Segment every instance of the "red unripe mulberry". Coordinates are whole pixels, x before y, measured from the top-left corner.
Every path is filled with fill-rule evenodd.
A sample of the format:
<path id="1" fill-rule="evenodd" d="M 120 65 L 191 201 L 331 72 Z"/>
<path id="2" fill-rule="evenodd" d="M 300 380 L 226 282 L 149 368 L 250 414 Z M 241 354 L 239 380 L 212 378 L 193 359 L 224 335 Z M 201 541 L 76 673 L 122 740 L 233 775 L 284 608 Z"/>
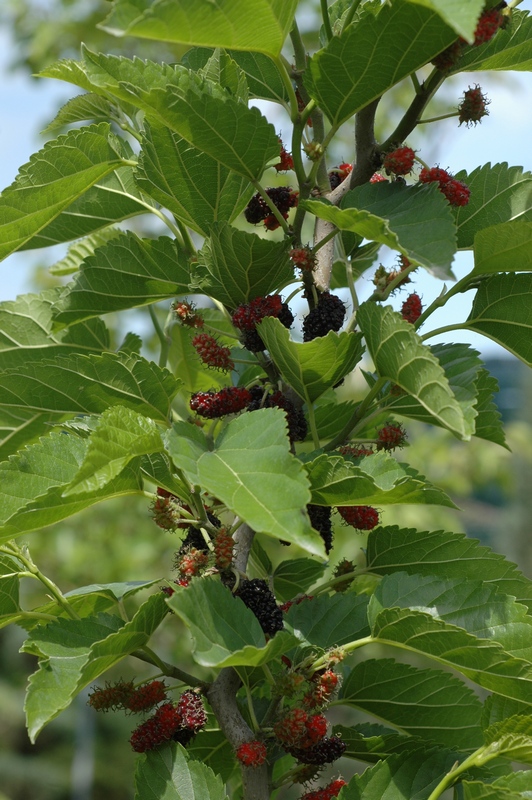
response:
<path id="1" fill-rule="evenodd" d="M 241 411 L 245 409 L 251 400 L 251 396 L 248 390 L 242 387 L 226 387 L 218 391 L 195 392 L 192 396 L 190 402 L 191 409 L 206 418 L 212 419 Z"/>
<path id="2" fill-rule="evenodd" d="M 412 170 L 415 159 L 415 152 L 410 147 L 402 146 L 386 154 L 383 160 L 383 167 L 388 174 L 403 175 L 409 174 Z"/>
<path id="3" fill-rule="evenodd" d="M 199 333 L 192 339 L 192 343 L 203 363 L 208 366 L 227 371 L 234 370 L 234 363 L 231 358 L 231 353 L 229 348 L 222 345 L 218 342 L 216 338 L 207 333 Z"/>
<path id="4" fill-rule="evenodd" d="M 338 507 L 337 510 L 346 522 L 353 527 L 359 530 L 372 530 L 379 522 L 379 514 L 377 510 L 370 506 L 348 506 L 346 507 Z"/>
<path id="5" fill-rule="evenodd" d="M 417 293 L 411 293 L 403 303 L 401 309 L 401 314 L 403 319 L 413 324 L 418 320 L 422 313 L 423 308 L 420 297 Z"/>
<path id="6" fill-rule="evenodd" d="M 483 94 L 478 84 L 473 87 L 469 87 L 464 93 L 463 99 L 458 107 L 460 125 L 465 122 L 467 126 L 474 125 L 481 120 L 482 117 L 490 114 L 486 107 L 490 102 L 485 94 Z"/>
<path id="7" fill-rule="evenodd" d="M 398 447 L 400 448 L 404 446 L 406 438 L 406 432 L 403 426 L 399 423 L 392 423 L 388 422 L 378 431 L 377 438 L 377 449 L 390 451 Z"/>
<path id="8" fill-rule="evenodd" d="M 239 761 L 245 766 L 257 767 L 262 765 L 266 761 L 267 751 L 265 744 L 256 740 L 252 741 L 246 742 L 239 746 L 236 752 L 236 755 Z"/>
<path id="9" fill-rule="evenodd" d="M 474 35 L 474 41 L 473 46 L 478 46 L 491 40 L 497 32 L 505 23 L 505 17 L 498 8 L 491 8 L 483 13 L 480 17 L 477 24 Z"/>

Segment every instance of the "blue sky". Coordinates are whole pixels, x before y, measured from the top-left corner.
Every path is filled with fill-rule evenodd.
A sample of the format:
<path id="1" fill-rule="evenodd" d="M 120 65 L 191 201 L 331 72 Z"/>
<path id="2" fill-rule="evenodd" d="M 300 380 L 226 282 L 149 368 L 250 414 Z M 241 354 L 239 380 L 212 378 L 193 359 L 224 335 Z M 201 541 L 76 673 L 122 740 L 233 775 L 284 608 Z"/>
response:
<path id="1" fill-rule="evenodd" d="M 468 85 L 480 84 L 491 100 L 490 115 L 474 128 L 458 128 L 456 118 L 443 121 L 437 125 L 438 147 L 437 162 L 455 172 L 463 168 L 469 171 L 486 162 L 509 161 L 510 165 L 520 165 L 532 171 L 532 153 L 530 132 L 532 100 L 532 73 L 506 73 L 506 78 L 488 73 L 464 73 L 448 81 L 450 97 L 456 95 L 456 103 Z M 0 153 L 0 188 L 9 185 L 29 156 L 44 145 L 39 132 L 55 115 L 57 108 L 76 93 L 74 87 L 51 80 L 34 80 L 21 73 L 7 71 L 13 48 L 7 31 L 0 29 Z M 35 257 L 52 264 L 63 252 L 51 254 L 44 251 L 14 254 L 2 265 L 3 273 L 0 285 L 0 300 L 13 299 L 18 294 L 31 290 L 29 278 Z M 432 317 L 431 329 L 467 317 L 470 305 L 470 294 L 457 298 L 457 303 Z M 424 274 L 416 280 L 416 288 L 425 302 L 430 302 L 442 289 L 441 283 Z M 502 348 L 484 338 L 459 332 L 460 341 L 469 341 L 487 355 L 503 354 Z M 471 254 L 459 253 L 453 269 L 459 278 L 471 269 Z M 525 0 L 519 8 L 532 11 L 532 0 Z M 430 157 L 420 152 L 421 157 Z"/>

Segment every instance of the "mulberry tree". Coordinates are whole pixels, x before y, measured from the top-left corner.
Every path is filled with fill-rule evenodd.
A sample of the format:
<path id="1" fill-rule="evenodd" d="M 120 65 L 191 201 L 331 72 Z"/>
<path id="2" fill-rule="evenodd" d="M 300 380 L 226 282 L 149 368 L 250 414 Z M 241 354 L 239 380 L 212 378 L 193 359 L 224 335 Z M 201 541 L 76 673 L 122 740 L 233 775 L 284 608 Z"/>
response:
<path id="1" fill-rule="evenodd" d="M 532 363 L 532 174 L 503 161 L 474 168 L 427 163 L 408 139 L 430 116 L 428 105 L 449 76 L 464 75 L 463 94 L 454 111 L 463 136 L 487 114 L 488 99 L 468 72 L 529 69 L 532 62 L 532 19 L 515 5 L 474 0 L 321 0 L 320 48 L 308 54 L 298 27 L 298 0 L 114 0 L 102 27 L 113 34 L 181 46 L 184 56 L 173 65 L 92 52 L 51 64 L 40 75 L 72 83 L 78 92 L 49 124 L 48 132 L 62 131 L 31 158 L 0 197 L 0 254 L 73 242 L 53 271 L 68 278 L 61 286 L 0 304 L 0 410 L 1 428 L 0 610 L 2 625 L 18 623 L 28 632 L 23 650 L 39 660 L 28 684 L 25 708 L 31 741 L 88 685 L 91 710 L 132 715 L 130 743 L 137 756 L 135 800 L 266 800 L 270 798 L 435 800 L 452 787 L 458 799 L 517 800 L 532 789 L 532 584 L 514 564 L 463 534 L 381 524 L 382 509 L 399 504 L 454 507 L 449 496 L 406 462 L 410 421 L 438 426 L 464 442 L 479 436 L 495 448 L 507 446 L 494 396 L 499 388 L 475 349 L 459 341 L 462 329 L 492 338 L 528 365 Z M 123 494 L 143 496 L 156 535 L 174 543 L 175 555 L 160 580 L 84 587 L 66 594 L 31 558 L 27 535 Z M 138 332 L 118 337 L 105 321 L 134 308 L 149 311 L 159 346 L 155 362 L 144 356 Z M 457 341 L 436 345 L 432 314 L 463 292 L 471 300 L 468 317 L 448 319 Z M 395 127 L 378 117 L 389 91 L 407 80 L 411 99 Z M 29 576 L 42 582 L 50 599 L 46 606 L 24 607 L 18 585 Z M 149 680 L 111 680 L 107 672 L 124 660 L 152 665 Z M 162 647 L 183 624 L 191 634 L 191 654 L 168 656 Z M 471 251 L 471 271 L 456 281 L 451 267 L 457 250 Z M 290 118 L 289 130 L 258 109 L 256 99 L 269 101 Z M 150 236 L 126 224 L 140 214 L 157 222 Z M 434 276 L 432 296 L 415 291 L 422 270 Z M 336 142 L 349 129 L 349 144 L 341 164 L 334 157 Z M 124 600 L 141 590 L 143 599 L 128 618 Z M 373 291 L 360 303 L 360 280 Z M 383 247 L 395 252 L 395 263 L 386 262 Z"/>

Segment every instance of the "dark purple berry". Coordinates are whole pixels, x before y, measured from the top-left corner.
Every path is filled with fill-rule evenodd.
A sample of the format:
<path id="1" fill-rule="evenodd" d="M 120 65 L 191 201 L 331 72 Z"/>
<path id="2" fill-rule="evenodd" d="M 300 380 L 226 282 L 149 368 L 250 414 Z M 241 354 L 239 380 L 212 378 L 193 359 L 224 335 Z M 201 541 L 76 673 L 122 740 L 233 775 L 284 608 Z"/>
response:
<path id="1" fill-rule="evenodd" d="M 326 554 L 329 554 L 333 545 L 333 532 L 331 518 L 332 511 L 331 507 L 308 504 L 307 509 L 312 527 L 318 531 L 324 542 Z"/>
<path id="2" fill-rule="evenodd" d="M 323 292 L 319 297 L 316 307 L 310 311 L 303 321 L 303 336 L 305 343 L 319 337 L 324 336 L 331 331 L 337 331 L 341 328 L 344 321 L 346 311 L 344 303 L 338 297 L 327 292 Z"/>
<path id="3" fill-rule="evenodd" d="M 272 636 L 278 631 L 283 629 L 283 615 L 266 581 L 258 578 L 251 580 L 245 580 L 240 584 L 236 594 L 254 614 L 259 622 L 264 633 L 268 635 Z"/>
<path id="4" fill-rule="evenodd" d="M 291 747 L 285 749 L 301 763 L 306 764 L 311 764 L 317 766 L 321 766 L 333 762 L 342 756 L 347 747 L 346 743 L 336 736 L 331 737 L 324 737 L 320 742 L 307 748 L 299 748 Z"/>

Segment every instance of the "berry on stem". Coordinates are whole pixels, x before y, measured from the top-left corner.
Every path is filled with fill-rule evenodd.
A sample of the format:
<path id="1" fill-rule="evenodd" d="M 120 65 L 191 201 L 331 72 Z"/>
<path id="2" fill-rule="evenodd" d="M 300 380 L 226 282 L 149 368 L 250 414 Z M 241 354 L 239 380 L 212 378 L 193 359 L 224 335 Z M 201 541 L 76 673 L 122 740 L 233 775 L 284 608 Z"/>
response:
<path id="1" fill-rule="evenodd" d="M 172 308 L 178 320 L 184 325 L 197 328 L 203 327 L 204 321 L 202 317 L 196 311 L 193 305 L 185 301 L 178 301 L 176 300 L 172 306 Z"/>
<path id="2" fill-rule="evenodd" d="M 497 32 L 505 23 L 505 17 L 498 8 L 492 8 L 483 12 L 478 21 L 474 34 L 474 39 L 473 46 L 478 46 L 491 40 Z"/>
<path id="3" fill-rule="evenodd" d="M 390 451 L 398 447 L 400 448 L 404 446 L 406 439 L 406 432 L 403 426 L 399 423 L 388 422 L 378 431 L 377 438 L 377 450 L 385 450 Z"/>
<path id="4" fill-rule="evenodd" d="M 353 527 L 359 530 L 372 530 L 379 522 L 379 514 L 377 510 L 370 506 L 341 506 L 336 508 L 344 520 Z"/>
<path id="5" fill-rule="evenodd" d="M 229 348 L 220 344 L 216 338 L 207 333 L 200 333 L 192 338 L 192 343 L 203 363 L 209 366 L 226 371 L 230 371 L 234 369 L 234 363 L 231 358 L 231 353 Z"/>
<path id="6" fill-rule="evenodd" d="M 234 540 L 227 530 L 222 527 L 216 535 L 214 542 L 215 565 L 220 571 L 231 567 L 233 556 Z"/>
<path id="7" fill-rule="evenodd" d="M 414 292 L 407 297 L 407 298 L 403 303 L 401 309 L 401 314 L 403 319 L 413 324 L 418 320 L 422 313 L 423 307 L 419 295 Z"/>
<path id="8" fill-rule="evenodd" d="M 241 763 L 246 766 L 257 767 L 262 765 L 266 761 L 267 751 L 265 744 L 256 740 L 246 742 L 239 746 L 236 752 L 236 756 Z"/>
<path id="9" fill-rule="evenodd" d="M 210 419 L 216 418 L 230 414 L 237 413 L 245 409 L 251 400 L 251 396 L 249 391 L 242 387 L 225 387 L 218 391 L 201 391 L 193 394 L 190 401 L 190 408 L 201 416 Z"/>
<path id="10" fill-rule="evenodd" d="M 321 506 L 309 504 L 307 510 L 312 527 L 319 533 L 324 542 L 326 554 L 329 554 L 333 545 L 333 533 L 331 517 L 332 509 L 326 506 Z"/>
<path id="11" fill-rule="evenodd" d="M 286 150 L 283 143 L 279 137 L 280 149 L 280 160 L 277 164 L 273 165 L 277 172 L 282 172 L 292 170 L 294 166 L 292 155 Z"/>
<path id="12" fill-rule="evenodd" d="M 317 262 L 316 256 L 314 255 L 309 247 L 294 248 L 288 253 L 295 266 L 302 270 L 302 272 L 310 272 L 314 270 Z"/>
<path id="13" fill-rule="evenodd" d="M 321 789 L 309 792 L 303 795 L 299 800 L 330 800 L 337 797 L 342 787 L 347 785 L 343 779 L 336 779 Z"/>
<path id="14" fill-rule="evenodd" d="M 138 713 L 149 709 L 166 699 L 166 686 L 163 681 L 154 680 L 137 687 L 123 705 L 126 709 L 134 713 Z"/>
<path id="15" fill-rule="evenodd" d="M 286 747 L 285 749 L 301 763 L 321 766 L 333 762 L 342 756 L 346 749 L 347 744 L 338 737 L 334 736 L 332 737 L 326 737 L 316 744 L 308 748 Z"/>
<path id="16" fill-rule="evenodd" d="M 278 606 L 274 596 L 270 590 L 266 581 L 257 578 L 252 580 L 245 580 L 241 582 L 235 594 L 241 599 L 244 603 L 255 615 L 264 633 L 271 636 L 284 627 L 282 610 Z"/>
<path id="17" fill-rule="evenodd" d="M 465 122 L 467 127 L 474 125 L 480 122 L 481 118 L 490 114 L 486 107 L 490 102 L 486 95 L 482 93 L 480 86 L 478 84 L 473 87 L 469 87 L 464 93 L 463 99 L 458 107 L 459 116 L 459 125 Z"/>
<path id="18" fill-rule="evenodd" d="M 344 162 L 337 167 L 329 171 L 328 173 L 331 190 L 333 190 L 339 186 L 352 171 L 352 164 Z"/>
<path id="19" fill-rule="evenodd" d="M 338 331 L 342 326 L 344 321 L 346 310 L 345 305 L 339 297 L 328 292 L 323 292 L 319 295 L 317 304 L 304 319 L 303 324 L 303 336 L 304 342 L 308 342 L 318 337 L 324 336 L 331 331 Z"/>
<path id="20" fill-rule="evenodd" d="M 415 159 L 415 151 L 411 148 L 407 146 L 401 146 L 389 152 L 384 156 L 383 163 L 383 167 L 387 174 L 393 174 L 399 176 L 408 174 L 412 171 Z"/>
<path id="21" fill-rule="evenodd" d="M 119 679 L 115 684 L 106 683 L 104 688 L 94 686 L 88 697 L 87 702 L 95 711 L 103 711 L 114 710 L 127 707 L 127 704 L 134 692 L 133 682 L 125 682 Z"/>
<path id="22" fill-rule="evenodd" d="M 438 167 L 428 168 L 425 167 L 420 171 L 419 178 L 420 183 L 426 183 L 437 182 L 440 190 L 452 206 L 464 206 L 469 202 L 470 190 L 464 183 L 455 179 L 445 170 Z"/>

